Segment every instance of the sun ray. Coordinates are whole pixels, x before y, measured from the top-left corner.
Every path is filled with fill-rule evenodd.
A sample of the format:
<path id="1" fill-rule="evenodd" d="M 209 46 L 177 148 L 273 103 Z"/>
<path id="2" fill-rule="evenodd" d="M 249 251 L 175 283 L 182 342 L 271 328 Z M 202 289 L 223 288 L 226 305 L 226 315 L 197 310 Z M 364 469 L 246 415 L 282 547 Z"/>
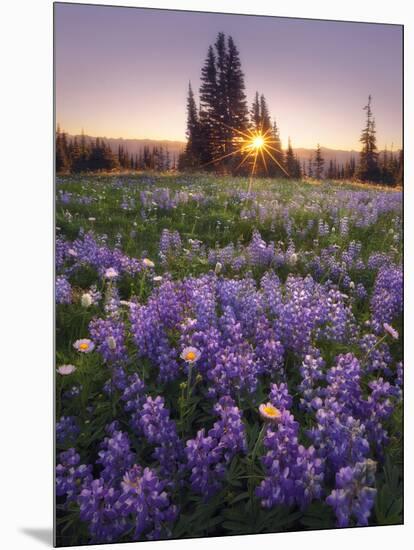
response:
<path id="1" fill-rule="evenodd" d="M 289 177 L 290 177 L 288 172 L 286 170 L 275 158 L 265 146 L 264 148 L 266 152 L 285 174 Z"/>
<path id="2" fill-rule="evenodd" d="M 270 142 L 266 142 L 265 145 L 269 148 L 275 151 L 275 152 L 282 153 L 282 151 L 276 148 L 269 145 L 267 144 Z"/>
<path id="3" fill-rule="evenodd" d="M 250 135 L 238 129 L 228 125 L 225 123 L 216 119 L 212 119 L 216 122 L 233 131 L 239 134 L 247 139 L 250 139 L 251 137 Z"/>
<path id="4" fill-rule="evenodd" d="M 255 169 L 257 161 L 258 154 L 258 150 L 256 150 L 255 155 L 254 162 L 252 170 L 252 176 L 254 176 Z"/>
<path id="5" fill-rule="evenodd" d="M 246 155 L 235 169 L 236 172 L 250 157 L 254 155 L 254 154 L 253 150 Z"/>
<path id="6" fill-rule="evenodd" d="M 249 181 L 248 194 L 250 194 L 253 181 L 254 174 L 259 150 L 260 149 L 256 148 L 253 166 Z"/>
<path id="7" fill-rule="evenodd" d="M 263 148 L 261 148 L 260 151 L 264 166 L 265 166 L 266 172 L 268 175 L 267 161 L 266 163 L 265 157 L 263 153 Z"/>
<path id="8" fill-rule="evenodd" d="M 206 166 L 210 164 L 218 162 L 228 157 L 241 152 L 240 150 L 235 150 L 235 151 L 214 159 L 200 166 Z"/>
<path id="9" fill-rule="evenodd" d="M 272 145 L 279 143 L 272 137 L 274 137 L 272 128 L 263 129 L 263 121 L 261 121 L 258 128 L 244 131 L 232 127 L 224 122 L 216 120 L 217 123 L 227 128 L 233 132 L 232 142 L 235 149 L 229 153 L 221 155 L 202 165 L 203 167 L 220 162 L 220 161 L 235 155 L 240 155 L 243 157 L 233 171 L 237 172 L 249 159 L 253 159 L 252 165 L 249 178 L 249 193 L 252 186 L 252 181 L 255 175 L 259 156 L 259 154 L 267 175 L 269 175 L 268 159 L 271 159 L 282 171 L 285 175 L 289 177 L 289 173 L 271 152 L 282 153 L 282 151 Z M 217 145 L 221 142 L 226 143 L 227 139 L 216 139 Z"/>

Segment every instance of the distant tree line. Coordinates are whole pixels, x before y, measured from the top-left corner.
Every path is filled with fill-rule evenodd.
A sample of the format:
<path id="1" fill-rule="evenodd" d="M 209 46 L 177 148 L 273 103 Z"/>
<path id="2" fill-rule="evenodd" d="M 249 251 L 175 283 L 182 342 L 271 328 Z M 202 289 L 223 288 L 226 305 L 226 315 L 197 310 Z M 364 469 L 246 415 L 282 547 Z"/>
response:
<path id="1" fill-rule="evenodd" d="M 382 183 L 390 185 L 403 184 L 403 169 L 404 157 L 402 149 L 399 152 L 397 157 L 385 150 L 381 157 L 378 152 L 376 141 L 376 125 L 371 106 L 372 100 L 371 94 L 369 95 L 368 102 L 364 109 L 366 112 L 366 124 L 362 131 L 360 139 L 362 146 L 359 163 L 356 173 L 358 180 Z"/>
<path id="2" fill-rule="evenodd" d="M 317 179 L 340 180 L 352 180 L 365 181 L 387 185 L 402 185 L 403 181 L 403 151 L 401 150 L 395 153 L 386 149 L 382 152 L 378 152 L 375 167 L 375 173 L 367 174 L 360 173 L 363 165 L 356 163 L 355 157 L 351 156 L 350 160 L 340 164 L 335 160 L 330 160 L 328 164 L 323 157 L 319 144 L 314 153 L 309 159 L 307 163 L 303 161 L 302 170 L 303 176 Z"/>
<path id="3" fill-rule="evenodd" d="M 320 146 L 318 143 L 315 153 L 309 160 L 307 170 L 305 166 L 303 168 L 304 175 L 318 179 L 326 178 L 329 179 L 356 179 L 363 182 L 367 182 L 380 183 L 386 185 L 403 185 L 403 164 L 404 160 L 403 149 L 396 154 L 386 149 L 379 153 L 376 143 L 376 134 L 375 121 L 372 111 L 372 97 L 369 96 L 367 105 L 363 108 L 366 112 L 366 124 L 362 131 L 360 139 L 362 146 L 358 165 L 353 157 L 347 162 L 341 166 L 337 165 L 336 160 L 330 160 L 329 165 L 326 169 Z"/>
<path id="4" fill-rule="evenodd" d="M 58 126 L 56 134 L 56 173 L 76 173 L 102 171 L 109 171 L 122 169 L 127 170 L 145 170 L 168 171 L 176 168 L 176 159 L 174 154 L 172 157 L 168 149 L 162 146 L 145 146 L 135 155 L 128 153 L 127 149 L 120 144 L 116 153 L 114 153 L 108 143 L 103 138 L 97 138 L 93 141 L 87 140 L 83 133 L 80 137 L 69 138 Z"/>

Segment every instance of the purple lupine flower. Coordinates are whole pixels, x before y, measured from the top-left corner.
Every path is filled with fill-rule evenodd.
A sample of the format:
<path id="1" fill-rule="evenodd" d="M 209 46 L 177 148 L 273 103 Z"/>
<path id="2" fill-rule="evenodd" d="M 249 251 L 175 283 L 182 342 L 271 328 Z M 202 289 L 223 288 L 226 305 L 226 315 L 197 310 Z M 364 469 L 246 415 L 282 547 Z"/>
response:
<path id="1" fill-rule="evenodd" d="M 376 496 L 375 482 L 376 462 L 370 459 L 367 459 L 361 462 L 358 462 L 353 466 L 342 467 L 336 475 L 336 487 L 327 498 L 326 502 L 333 507 L 337 518 L 338 527 L 348 527 L 352 518 L 355 519 L 356 525 L 361 526 L 368 525 L 368 521 Z"/>
<path id="2" fill-rule="evenodd" d="M 191 473 L 190 478 L 192 490 L 203 495 L 207 500 L 220 489 L 228 465 L 236 454 L 240 452 L 244 453 L 247 449 L 245 430 L 241 417 L 241 413 L 230 396 L 224 396 L 218 402 L 214 408 L 215 413 L 221 417 L 209 431 L 206 436 L 204 428 L 198 431 L 195 438 L 187 441 L 185 451 L 187 459 L 187 466 Z"/>
<path id="3" fill-rule="evenodd" d="M 260 234 L 257 230 L 254 230 L 251 241 L 246 251 L 250 262 L 254 266 L 262 266 L 267 267 L 271 265 L 274 255 L 274 248 L 272 244 L 268 245 L 266 243 L 262 238 Z"/>
<path id="4" fill-rule="evenodd" d="M 284 359 L 284 348 L 280 341 L 280 336 L 275 328 L 269 320 L 263 315 L 259 317 L 256 325 L 255 344 L 254 352 L 258 368 L 258 372 L 273 375 L 282 371 Z"/>
<path id="5" fill-rule="evenodd" d="M 210 383 L 210 395 L 234 395 L 238 392 L 246 392 L 251 393 L 255 390 L 257 383 L 258 367 L 254 356 L 253 349 L 243 337 L 241 326 L 236 320 L 233 310 L 227 306 L 220 320 L 221 324 L 221 341 L 219 345 L 219 350 L 215 357 L 214 364 L 211 369 L 207 372 L 207 376 Z"/>
<path id="6" fill-rule="evenodd" d="M 111 364 L 122 363 L 127 360 L 127 350 L 125 344 L 125 326 L 123 322 L 115 319 L 101 319 L 97 318 L 92 320 L 89 325 L 89 332 L 95 343 L 97 351 L 101 354 L 105 362 Z"/>
<path id="7" fill-rule="evenodd" d="M 362 301 L 363 300 L 367 297 L 367 291 L 362 283 L 358 283 L 356 286 L 355 293 L 358 299 Z"/>
<path id="8" fill-rule="evenodd" d="M 328 235 L 330 231 L 329 229 L 329 225 L 321 219 L 320 219 L 318 223 L 318 233 L 320 236 L 324 236 Z"/>
<path id="9" fill-rule="evenodd" d="M 226 316 L 230 314 L 240 325 L 242 336 L 245 338 L 255 335 L 257 322 L 263 311 L 263 307 L 261 302 L 259 293 L 257 292 L 255 280 L 250 276 L 246 276 L 243 280 L 227 279 L 219 279 L 217 286 L 217 299 L 223 310 L 223 321 L 225 322 Z"/>
<path id="10" fill-rule="evenodd" d="M 390 262 L 390 259 L 388 255 L 382 252 L 374 252 L 370 254 L 370 255 L 367 262 L 367 268 L 371 270 L 376 270 L 384 266 L 388 266 Z"/>
<path id="11" fill-rule="evenodd" d="M 80 432 L 76 417 L 72 416 L 62 416 L 56 424 L 55 435 L 56 433 L 56 440 L 58 444 L 65 444 L 65 445 L 69 442 L 74 442 L 77 438 Z"/>
<path id="12" fill-rule="evenodd" d="M 191 471 L 190 479 L 192 490 L 200 494 L 203 494 L 206 500 L 216 493 L 220 489 L 222 480 L 226 471 L 225 464 L 220 461 L 220 454 L 217 449 L 217 441 L 212 437 L 205 434 L 205 428 L 198 431 L 195 438 L 187 441 L 185 450 L 187 458 L 187 463 L 188 467 Z"/>
<path id="13" fill-rule="evenodd" d="M 80 464 L 80 456 L 73 447 L 59 454 L 59 463 L 56 468 L 56 496 L 65 497 L 67 502 L 76 501 L 79 494 L 82 489 L 83 484 L 89 484 L 92 480 L 92 466 L 88 465 Z"/>
<path id="14" fill-rule="evenodd" d="M 107 543 L 116 542 L 129 530 L 130 525 L 120 512 L 119 507 L 120 490 L 110 485 L 102 478 L 98 478 L 89 483 L 85 483 L 78 498 L 80 510 L 79 515 L 81 520 L 87 522 L 91 543 Z"/>
<path id="15" fill-rule="evenodd" d="M 372 324 L 376 333 L 381 333 L 383 330 L 384 323 L 391 324 L 395 318 L 401 314 L 402 310 L 403 278 L 402 269 L 394 266 L 384 266 L 379 271 L 375 283 L 370 305 L 372 314 Z"/>
<path id="16" fill-rule="evenodd" d="M 358 360 L 351 352 L 337 357 L 336 365 L 328 370 L 326 377 L 328 384 L 326 392 L 327 400 L 334 400 L 341 408 L 345 412 L 358 415 L 361 411 L 362 393 L 360 385 L 361 368 Z"/>
<path id="17" fill-rule="evenodd" d="M 178 231 L 171 231 L 168 229 L 164 228 L 161 235 L 159 247 L 160 253 L 161 263 L 165 264 L 170 256 L 177 256 L 181 252 L 182 246 L 181 238 Z"/>
<path id="18" fill-rule="evenodd" d="M 82 387 L 81 385 L 77 386 L 72 386 L 70 389 L 63 392 L 62 397 L 65 399 L 72 399 L 79 396 L 81 391 Z"/>
<path id="19" fill-rule="evenodd" d="M 370 381 L 367 385 L 371 391 L 366 401 L 365 407 L 365 411 L 366 418 L 365 422 L 371 445 L 377 453 L 378 457 L 383 458 L 383 451 L 389 440 L 387 431 L 384 427 L 384 423 L 389 419 L 394 411 L 396 398 L 398 399 L 400 393 L 398 386 L 393 385 L 381 378 Z"/>
<path id="20" fill-rule="evenodd" d="M 125 411 L 130 412 L 135 412 L 140 410 L 143 404 L 144 400 L 144 395 L 145 385 L 136 372 L 128 377 L 126 386 L 125 387 L 121 398 L 125 403 L 124 407 Z"/>
<path id="21" fill-rule="evenodd" d="M 56 278 L 56 304 L 70 304 L 72 301 L 72 289 L 71 285 L 65 276 L 61 275 Z"/>
<path id="22" fill-rule="evenodd" d="M 322 398 L 325 392 L 320 383 L 325 379 L 324 366 L 325 368 L 325 362 L 322 357 L 319 350 L 315 348 L 310 348 L 305 356 L 299 369 L 301 374 L 302 380 L 298 387 L 301 394 L 300 403 L 301 408 L 310 411 L 319 408 L 322 404 Z"/>
<path id="23" fill-rule="evenodd" d="M 182 463 L 184 456 L 184 449 L 183 444 L 178 435 L 175 422 L 171 420 L 169 411 L 165 406 L 164 400 L 160 395 L 154 399 L 148 396 L 139 414 L 139 427 L 142 433 L 149 443 L 155 446 L 153 454 L 153 458 L 159 462 L 161 476 L 168 479 L 181 473 L 182 469 Z M 170 482 L 175 482 L 172 478 Z"/>
<path id="24" fill-rule="evenodd" d="M 85 266 L 89 266 L 97 270 L 100 276 L 104 277 L 107 272 L 110 280 L 126 273 L 132 275 L 136 274 L 142 271 L 143 267 L 142 262 L 136 258 L 131 258 L 123 254 L 118 248 L 112 249 L 108 247 L 104 236 L 96 237 L 92 231 L 80 235 L 74 242 L 64 245 L 60 244 L 60 262 L 62 263 L 71 257 L 72 263 L 69 270 L 72 272 Z"/>
<path id="25" fill-rule="evenodd" d="M 165 280 L 153 293 L 145 306 L 137 306 L 131 309 L 130 315 L 133 337 L 140 356 L 149 358 L 153 364 L 159 368 L 159 380 L 163 382 L 176 378 L 179 372 L 178 352 L 170 345 L 169 332 L 178 329 L 184 319 L 184 309 L 186 304 L 185 291 L 182 284 Z"/>
<path id="26" fill-rule="evenodd" d="M 209 435 L 219 441 L 219 445 L 223 450 L 223 454 L 226 462 L 230 462 L 234 455 L 238 452 L 246 452 L 247 446 L 244 425 L 241 418 L 241 412 L 230 396 L 222 396 L 214 407 L 214 412 L 220 417 L 214 424 L 213 428 L 209 431 Z"/>
<path id="27" fill-rule="evenodd" d="M 319 499 L 323 491 L 322 487 L 324 478 L 324 460 L 318 457 L 313 447 L 306 448 L 298 444 L 298 424 L 288 410 L 283 410 L 279 422 L 268 426 L 263 443 L 267 452 L 261 459 L 265 471 L 266 477 L 256 489 L 256 495 L 261 501 L 262 507 L 269 508 L 279 505 L 291 505 L 296 504 L 304 509 L 315 498 Z"/>
<path id="28" fill-rule="evenodd" d="M 325 403 L 324 407 L 319 408 L 316 412 L 316 426 L 307 431 L 319 457 L 326 459 L 327 465 L 333 473 L 350 462 L 362 461 L 369 454 L 369 444 L 365 426 L 361 421 L 342 411 L 341 406 L 333 401 Z"/>
<path id="29" fill-rule="evenodd" d="M 133 464 L 135 456 L 131 449 L 128 435 L 120 430 L 116 420 L 106 427 L 106 431 L 108 435 L 104 439 L 100 446 L 101 449 L 98 453 L 98 458 L 96 463 L 101 465 L 102 469 L 101 474 L 101 478 L 110 485 L 115 481 L 120 479 L 126 470 Z"/>
<path id="30" fill-rule="evenodd" d="M 132 518 L 131 523 L 134 527 L 134 531 L 133 540 L 139 540 L 145 537 L 147 540 L 155 540 L 171 536 L 170 524 L 176 519 L 178 512 L 177 506 L 171 504 L 170 499 L 165 490 L 166 483 L 158 478 L 154 471 L 149 468 L 142 469 L 139 465 L 135 465 L 126 472 L 121 483 L 122 491 L 117 504 L 121 514 L 126 517 Z"/>
<path id="31" fill-rule="evenodd" d="M 123 367 L 119 366 L 111 367 L 111 377 L 105 383 L 103 387 L 103 391 L 105 394 L 110 396 L 116 390 L 120 392 L 124 392 L 128 385 L 128 378 Z"/>
<path id="32" fill-rule="evenodd" d="M 63 269 L 65 263 L 69 256 L 68 251 L 70 247 L 70 244 L 57 235 L 55 245 L 55 253 L 56 269 L 59 270 Z"/>
<path id="33" fill-rule="evenodd" d="M 271 311 L 275 318 L 275 323 L 281 336 L 281 343 L 287 348 L 300 355 L 306 352 L 310 345 L 314 335 L 318 337 L 322 336 L 339 341 L 345 341 L 354 329 L 352 312 L 350 308 L 345 306 L 343 302 L 343 297 L 340 292 L 317 283 L 309 275 L 305 279 L 289 275 L 286 281 L 284 296 L 279 294 L 278 286 L 276 283 L 276 301 Z M 267 303 L 267 292 L 266 288 L 265 298 Z"/>
<path id="34" fill-rule="evenodd" d="M 365 369 L 369 372 L 381 372 L 388 376 L 392 373 L 390 366 L 392 362 L 392 358 L 388 344 L 384 342 L 379 343 L 379 339 L 375 334 L 369 333 L 363 336 L 359 341 L 359 345 L 365 356 Z"/>
<path id="35" fill-rule="evenodd" d="M 287 384 L 283 383 L 277 384 L 273 383 L 270 387 L 269 399 L 273 406 L 282 411 L 282 410 L 286 409 L 290 409 L 292 405 L 292 397 L 290 396 Z"/>

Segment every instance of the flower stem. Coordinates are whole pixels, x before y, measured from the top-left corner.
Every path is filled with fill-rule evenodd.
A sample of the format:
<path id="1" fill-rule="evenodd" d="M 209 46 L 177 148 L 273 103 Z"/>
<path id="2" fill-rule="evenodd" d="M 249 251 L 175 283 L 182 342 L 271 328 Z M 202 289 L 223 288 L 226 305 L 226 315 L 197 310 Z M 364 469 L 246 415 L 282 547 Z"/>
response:
<path id="1" fill-rule="evenodd" d="M 191 395 L 191 384 L 192 370 L 193 366 L 191 362 L 189 365 L 188 371 L 187 388 L 187 403 Z"/>
<path id="2" fill-rule="evenodd" d="M 254 466 L 258 449 L 263 439 L 265 433 L 266 427 L 266 423 L 263 423 L 262 427 L 257 438 L 255 445 L 252 451 L 249 468 L 248 485 L 249 496 L 252 510 L 253 510 L 253 492 L 254 486 L 253 488 L 254 480 Z"/>
<path id="3" fill-rule="evenodd" d="M 266 427 L 266 423 L 263 423 L 263 425 L 259 434 L 252 452 L 251 462 L 254 464 L 258 448 L 261 443 L 263 439 Z"/>

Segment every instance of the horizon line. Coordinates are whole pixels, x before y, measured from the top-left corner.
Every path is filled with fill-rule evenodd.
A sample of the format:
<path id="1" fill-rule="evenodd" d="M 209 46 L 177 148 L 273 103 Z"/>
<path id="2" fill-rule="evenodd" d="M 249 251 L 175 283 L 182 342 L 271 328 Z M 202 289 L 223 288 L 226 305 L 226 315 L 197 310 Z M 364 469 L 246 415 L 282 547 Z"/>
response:
<path id="1" fill-rule="evenodd" d="M 130 137 L 101 135 L 93 134 L 86 132 L 82 129 L 80 132 L 74 133 L 64 130 L 61 126 L 61 131 L 71 137 L 77 137 L 83 134 L 87 137 L 104 139 L 109 140 L 140 141 L 168 142 L 177 143 L 184 145 L 187 143 L 187 139 L 171 138 L 138 137 Z M 362 149 L 353 147 L 348 148 L 343 146 L 338 147 L 319 144 L 322 149 L 328 149 L 339 152 L 349 152 L 360 153 Z M 402 149 L 402 145 L 396 145 L 392 143 L 390 148 L 386 143 L 384 146 L 378 146 L 377 148 L 379 152 L 386 150 L 389 152 L 397 152 Z M 292 145 L 292 149 L 295 150 L 300 149 L 315 150 L 318 143 L 317 141 L 314 146 Z M 286 145 L 281 147 L 286 150 L 287 146 Z M 60 126 L 58 123 L 56 126 Z"/>

